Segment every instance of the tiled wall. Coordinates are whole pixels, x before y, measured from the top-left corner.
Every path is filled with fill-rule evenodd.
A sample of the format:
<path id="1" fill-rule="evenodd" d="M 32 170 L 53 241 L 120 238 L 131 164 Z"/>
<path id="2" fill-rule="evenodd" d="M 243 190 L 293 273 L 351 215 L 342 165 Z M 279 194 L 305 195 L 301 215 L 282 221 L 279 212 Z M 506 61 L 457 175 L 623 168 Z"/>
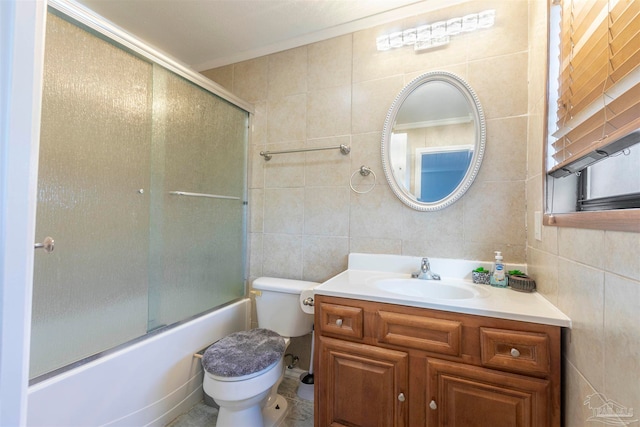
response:
<path id="1" fill-rule="evenodd" d="M 321 281 L 345 269 L 349 251 L 490 260 L 494 250 L 502 250 L 507 262 L 526 262 L 542 293 L 573 319 L 573 330 L 565 335 L 565 418 L 567 427 L 588 425 L 592 410 L 583 402 L 596 391 L 640 414 L 640 234 L 543 227 L 541 241 L 534 240 L 533 213 L 542 210 L 542 147 L 544 136 L 546 2 L 542 0 L 478 1 L 421 16 L 209 71 L 203 73 L 256 106 L 250 158 L 250 274 Z M 384 178 L 379 152 L 381 133 L 387 110 L 402 87 L 421 73 L 437 70 L 453 72 L 464 78 L 476 90 L 487 118 L 487 151 L 479 176 L 466 195 L 446 210 L 426 213 L 409 210 L 394 197 Z M 410 48 L 377 53 L 374 42 L 377 34 L 495 7 L 497 25 L 489 30 L 456 37 L 448 47 L 416 55 Z M 344 144 L 353 147 L 349 157 L 330 151 L 275 156 L 267 163 L 259 155 L 259 151 Z M 349 189 L 349 178 L 362 164 L 371 167 L 379 178 L 373 192 L 358 195 Z M 370 177 L 357 182 L 364 191 L 372 182 Z"/>
<path id="2" fill-rule="evenodd" d="M 628 419 L 620 418 L 619 422 L 640 419 L 640 234 L 554 227 L 543 227 L 541 241 L 534 239 L 534 211 L 542 211 L 542 142 L 544 133 L 545 75 L 546 40 L 539 35 L 546 34 L 546 2 L 538 0 L 530 0 L 530 64 L 528 158 L 527 197 L 527 260 L 529 271 L 535 277 L 541 292 L 573 320 L 573 329 L 564 335 L 564 377 L 565 419 L 567 427 L 604 425 L 593 415 L 599 396 L 587 402 L 588 397 L 599 392 L 625 409 L 633 409 L 636 415 Z M 640 422 L 628 424 L 638 426 Z"/>
<path id="3" fill-rule="evenodd" d="M 344 270 L 349 252 L 389 253 L 422 256 L 491 260 L 494 250 L 503 250 L 506 262 L 525 262 L 526 220 L 527 40 L 527 0 L 511 1 L 478 1 L 256 59 L 204 72 L 208 76 L 256 106 L 250 161 L 250 274 L 323 281 Z M 413 211 L 396 199 L 386 182 L 381 164 L 380 147 L 383 126 L 388 109 L 404 85 L 422 73 L 436 70 L 453 72 L 466 80 L 476 92 L 484 108 L 487 124 L 487 144 L 486 155 L 477 180 L 463 198 L 447 209 L 429 213 Z M 496 8 L 497 22 L 495 28 L 455 37 L 447 47 L 417 54 L 410 48 L 376 52 L 375 37 L 381 33 L 483 10 Z M 351 155 L 343 156 L 337 150 L 275 156 L 267 163 L 259 155 L 259 151 L 340 145 L 351 145 Z M 367 194 L 357 194 L 349 188 L 350 175 L 363 165 L 371 167 L 377 176 L 375 188 Z M 356 174 L 354 182 L 359 190 L 366 190 L 373 182 L 373 176 L 363 178 Z"/>

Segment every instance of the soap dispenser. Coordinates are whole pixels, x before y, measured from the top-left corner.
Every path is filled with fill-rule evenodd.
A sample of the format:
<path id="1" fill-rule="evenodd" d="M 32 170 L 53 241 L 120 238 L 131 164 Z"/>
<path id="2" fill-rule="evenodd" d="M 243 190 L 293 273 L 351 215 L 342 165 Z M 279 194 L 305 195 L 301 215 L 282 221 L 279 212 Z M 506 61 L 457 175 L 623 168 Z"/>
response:
<path id="1" fill-rule="evenodd" d="M 490 281 L 491 286 L 498 287 L 507 287 L 507 279 L 502 255 L 500 251 L 495 251 L 495 259 L 493 269 L 491 276 Z"/>

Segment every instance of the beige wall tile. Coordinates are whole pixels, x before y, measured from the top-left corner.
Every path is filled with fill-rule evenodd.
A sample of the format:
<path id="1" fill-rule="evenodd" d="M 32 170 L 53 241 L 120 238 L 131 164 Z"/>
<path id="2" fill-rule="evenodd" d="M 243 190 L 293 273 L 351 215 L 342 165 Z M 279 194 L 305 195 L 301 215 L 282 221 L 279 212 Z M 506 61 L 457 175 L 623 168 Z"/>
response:
<path id="1" fill-rule="evenodd" d="M 275 277 L 293 279 L 303 279 L 303 251 L 302 242 L 303 240 L 301 235 L 280 234 L 269 234 L 265 233 L 263 236 L 262 275 L 270 277 Z"/>
<path id="2" fill-rule="evenodd" d="M 305 164 L 305 174 L 304 181 L 306 186 L 342 186 L 347 187 L 350 174 L 350 168 L 351 162 L 350 155 L 343 155 L 338 148 L 327 151 L 314 151 L 306 153 Z M 346 145 L 351 147 L 351 138 L 347 136 L 341 137 L 333 137 L 308 140 L 306 146 L 310 148 L 323 147 L 337 147 L 341 145 Z"/>
<path id="3" fill-rule="evenodd" d="M 257 277 L 262 276 L 263 235 L 262 233 L 261 233 L 250 233 L 248 236 L 249 270 L 249 277 Z"/>
<path id="4" fill-rule="evenodd" d="M 377 131 L 382 131 L 387 113 L 395 98 L 403 87 L 403 81 L 402 76 L 394 76 L 394 77 L 354 84 L 352 95 L 352 133 L 356 134 Z"/>
<path id="5" fill-rule="evenodd" d="M 349 253 L 361 253 L 384 254 L 391 254 L 402 255 L 402 240 L 398 238 L 394 239 L 388 239 L 370 238 L 362 237 L 350 237 L 350 246 Z"/>
<path id="6" fill-rule="evenodd" d="M 352 193 L 350 207 L 350 237 L 356 237 L 379 238 L 390 239 L 395 238 L 400 235 L 402 228 L 402 217 L 403 205 L 398 201 L 392 199 L 391 190 L 385 185 L 376 185 L 373 190 L 366 194 L 356 194 Z"/>
<path id="7" fill-rule="evenodd" d="M 564 393 L 566 397 L 563 414 L 564 426 L 569 427 L 584 427 L 589 425 L 588 418 L 593 414 L 584 403 L 587 398 L 597 392 L 589 382 L 572 363 L 565 359 L 563 368 L 564 374 L 563 378 L 565 382 L 564 387 Z"/>
<path id="8" fill-rule="evenodd" d="M 526 179 L 527 167 L 527 117 L 512 117 L 499 119 L 487 120 L 487 133 L 485 154 L 481 168 L 476 180 L 480 182 L 493 181 L 517 181 Z"/>
<path id="9" fill-rule="evenodd" d="M 249 192 L 249 233 L 259 233 L 263 232 L 264 214 L 264 190 L 260 189 L 250 189 Z"/>
<path id="10" fill-rule="evenodd" d="M 626 279 L 613 274 L 607 274 L 605 278 L 604 331 L 605 338 L 604 347 L 605 351 L 604 356 L 604 386 L 602 390 L 606 397 L 615 401 L 627 408 L 640 408 L 640 356 L 640 282 Z"/>
<path id="11" fill-rule="evenodd" d="M 349 233 L 349 211 L 350 189 L 347 187 L 306 187 L 304 199 L 304 235 L 339 236 L 348 237 Z"/>
<path id="12" fill-rule="evenodd" d="M 233 74 L 234 68 L 231 64 L 227 66 L 221 67 L 200 72 L 204 75 L 204 76 L 215 82 L 224 88 L 229 91 L 233 91 Z"/>
<path id="13" fill-rule="evenodd" d="M 483 107 L 487 119 L 526 115 L 528 106 L 527 97 L 527 52 L 522 52 L 495 58 L 482 59 L 469 63 L 469 83 L 477 94 Z M 514 76 L 525 76 L 521 79 L 514 79 Z M 509 82 L 509 87 L 505 88 L 505 82 Z"/>
<path id="14" fill-rule="evenodd" d="M 603 268 L 605 257 L 605 232 L 600 230 L 592 230 L 569 228 L 558 228 L 558 248 L 560 256 L 597 268 Z"/>
<path id="15" fill-rule="evenodd" d="M 353 76 L 352 81 L 354 84 L 384 78 L 402 73 L 402 63 L 401 56 L 406 53 L 402 49 L 398 49 L 381 52 L 377 51 L 376 44 L 376 37 L 389 32 L 389 28 L 398 28 L 397 24 L 392 25 L 377 27 L 353 33 Z"/>
<path id="16" fill-rule="evenodd" d="M 312 44 L 308 46 L 308 90 L 312 91 L 322 89 L 339 86 L 350 86 L 352 82 L 352 53 L 353 35 L 347 35 Z"/>
<path id="17" fill-rule="evenodd" d="M 264 233 L 301 234 L 303 230 L 304 212 L 304 188 L 285 188 L 283 189 L 268 189 L 264 190 Z"/>
<path id="18" fill-rule="evenodd" d="M 608 271 L 625 277 L 633 280 L 640 281 L 640 233 L 631 233 L 608 231 L 605 233 L 604 264 L 604 268 Z"/>
<path id="19" fill-rule="evenodd" d="M 527 255 L 527 272 L 536 282 L 537 291 L 543 295 L 547 300 L 556 305 L 558 304 L 558 260 L 557 256 L 529 247 Z"/>
<path id="20" fill-rule="evenodd" d="M 476 4 L 476 12 L 489 9 L 495 9 L 496 13 L 495 25 L 486 31 L 479 31 L 469 34 L 468 44 L 469 60 L 491 58 L 521 52 L 528 51 L 528 0 L 512 0 L 508 1 L 496 0 L 491 1 L 471 2 Z"/>
<path id="21" fill-rule="evenodd" d="M 525 221 L 526 204 L 525 185 L 524 181 L 505 181 L 501 182 L 475 182 L 464 196 L 464 226 L 465 240 L 472 242 L 481 242 L 485 244 L 492 244 L 495 250 L 500 250 L 504 246 L 515 244 L 524 244 L 526 238 Z"/>
<path id="22" fill-rule="evenodd" d="M 299 94 L 280 98 L 274 98 L 269 100 L 267 106 L 267 137 L 269 143 L 276 143 L 305 140 L 306 134 L 306 108 L 307 98 L 306 94 Z"/>
<path id="23" fill-rule="evenodd" d="M 330 88 L 309 92 L 307 96 L 307 138 L 316 138 L 341 135 L 349 135 L 351 128 L 351 86 L 337 86 Z"/>
<path id="24" fill-rule="evenodd" d="M 306 93 L 307 89 L 307 74 L 308 66 L 307 47 L 304 46 L 268 56 L 268 95 L 269 99 L 276 99 L 291 95 Z"/>
<path id="25" fill-rule="evenodd" d="M 254 169 L 258 171 L 261 166 L 264 171 L 264 188 L 304 187 L 304 177 L 305 153 L 286 153 L 284 154 L 275 154 L 270 161 L 265 161 L 261 156 L 252 158 L 256 164 Z M 287 144 L 273 144 L 265 146 L 265 150 L 272 151 L 282 151 L 299 149 L 304 147 L 302 142 Z"/>
<path id="26" fill-rule="evenodd" d="M 267 58 L 263 57 L 238 63 L 234 67 L 234 92 L 239 96 L 252 102 L 266 99 L 268 91 L 269 65 Z"/>
<path id="27" fill-rule="evenodd" d="M 564 349 L 567 358 L 597 390 L 603 390 L 604 334 L 604 273 L 598 270 L 560 258 L 558 265 L 558 306 L 572 321 L 572 327 Z"/>
<path id="28" fill-rule="evenodd" d="M 327 280 L 343 271 L 347 268 L 347 261 L 349 250 L 349 239 L 345 237 L 317 236 L 308 235 L 304 237 L 304 263 L 303 276 L 305 280 L 309 280 L 322 282 Z"/>

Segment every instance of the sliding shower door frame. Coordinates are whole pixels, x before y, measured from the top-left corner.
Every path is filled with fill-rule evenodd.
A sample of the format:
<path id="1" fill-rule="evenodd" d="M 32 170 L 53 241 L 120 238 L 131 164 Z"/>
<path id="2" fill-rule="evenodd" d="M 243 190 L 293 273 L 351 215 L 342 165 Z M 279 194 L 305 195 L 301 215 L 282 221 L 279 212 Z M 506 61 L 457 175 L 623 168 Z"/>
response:
<path id="1" fill-rule="evenodd" d="M 249 103 L 237 97 L 222 87 L 157 50 L 145 44 L 134 36 L 115 26 L 93 12 L 76 3 L 72 3 L 62 0 L 49 0 L 48 5 L 56 14 L 131 54 L 151 63 L 156 64 L 247 113 L 247 127 L 245 131 L 244 158 L 244 168 L 241 201 L 244 207 L 243 213 L 241 242 L 243 253 L 241 262 L 245 297 L 246 295 L 246 280 L 248 276 L 247 241 L 248 230 L 247 219 L 248 191 L 248 149 L 250 145 L 252 122 L 254 107 Z M 237 299 L 200 313 L 189 317 L 155 330 L 147 330 L 146 334 L 121 344 L 33 378 L 28 382 L 32 385 L 120 350 L 132 344 L 156 335 L 170 328 L 183 324 L 203 315 L 237 301 Z"/>

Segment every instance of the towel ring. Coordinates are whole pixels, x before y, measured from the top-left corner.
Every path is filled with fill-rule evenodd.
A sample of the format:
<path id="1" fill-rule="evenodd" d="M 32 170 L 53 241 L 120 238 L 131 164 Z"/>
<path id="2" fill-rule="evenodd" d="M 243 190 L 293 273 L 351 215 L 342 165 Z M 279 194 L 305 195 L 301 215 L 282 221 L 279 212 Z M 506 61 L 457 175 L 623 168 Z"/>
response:
<path id="1" fill-rule="evenodd" d="M 376 174 L 374 173 L 372 169 L 364 165 L 357 170 L 353 172 L 350 178 L 350 188 L 355 192 L 359 194 L 365 194 L 373 190 L 376 184 L 377 180 Z M 359 191 L 355 189 L 353 183 L 353 179 L 356 173 L 360 173 L 363 177 L 372 174 L 374 179 L 374 181 L 370 188 L 364 191 Z"/>

